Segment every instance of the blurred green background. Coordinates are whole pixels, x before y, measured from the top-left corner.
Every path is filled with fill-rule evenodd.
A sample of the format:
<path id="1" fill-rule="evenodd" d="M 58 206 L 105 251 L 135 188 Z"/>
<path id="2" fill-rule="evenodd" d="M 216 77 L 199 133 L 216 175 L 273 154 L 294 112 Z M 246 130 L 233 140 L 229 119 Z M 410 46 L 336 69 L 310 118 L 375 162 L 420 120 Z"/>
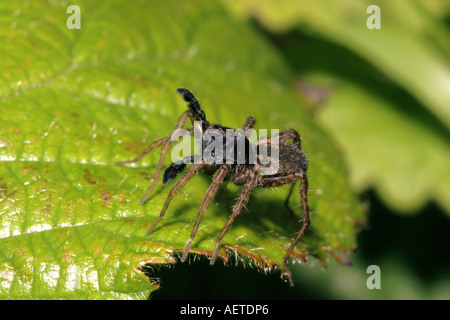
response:
<path id="1" fill-rule="evenodd" d="M 331 261 L 326 269 L 316 261 L 310 260 L 304 265 L 296 266 L 294 273 L 296 284 L 293 289 L 280 280 L 278 273 L 269 276 L 240 267 L 215 266 L 212 272 L 207 260 L 200 259 L 189 264 L 177 264 L 171 269 L 151 273 L 162 278 L 161 289 L 153 293 L 152 299 L 231 298 L 260 299 L 450 299 L 450 182 L 450 144 L 450 3 L 446 1 L 249 1 L 222 1 L 223 6 L 237 19 L 246 20 L 276 47 L 292 69 L 292 83 L 301 98 L 309 104 L 310 111 L 339 147 L 348 165 L 349 175 L 355 190 L 367 208 L 368 222 L 358 236 L 358 249 L 350 257 L 353 267 L 344 267 Z M 370 274 L 366 273 L 368 265 L 379 265 L 381 272 L 381 289 L 368 290 L 366 281 Z M 378 4 L 381 29 L 368 30 L 366 22 L 374 13 L 365 11 L 372 4 Z"/>

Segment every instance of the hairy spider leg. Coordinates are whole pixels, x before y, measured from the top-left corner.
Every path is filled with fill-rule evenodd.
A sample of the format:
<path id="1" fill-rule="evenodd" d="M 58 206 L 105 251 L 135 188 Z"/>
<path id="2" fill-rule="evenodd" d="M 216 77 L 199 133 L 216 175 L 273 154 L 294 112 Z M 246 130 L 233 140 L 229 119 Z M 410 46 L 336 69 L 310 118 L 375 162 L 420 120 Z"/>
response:
<path id="1" fill-rule="evenodd" d="M 283 260 L 284 265 L 285 269 L 285 273 L 288 277 L 289 282 L 293 287 L 293 283 L 291 273 L 288 267 L 287 261 L 296 245 L 303 236 L 310 224 L 310 212 L 307 198 L 308 184 L 307 177 L 304 171 L 294 173 L 284 176 L 273 177 L 271 176 L 263 176 L 258 182 L 257 187 L 267 188 L 279 186 L 287 184 L 295 185 L 297 180 L 301 179 L 300 189 L 300 193 L 302 208 L 302 227 L 288 249 Z"/>
<path id="2" fill-rule="evenodd" d="M 248 117 L 242 128 L 244 132 L 245 131 L 251 129 L 253 129 L 256 122 L 256 119 L 253 117 Z"/>
<path id="3" fill-rule="evenodd" d="M 234 206 L 233 211 L 229 218 L 228 222 L 222 230 L 218 238 L 217 238 L 213 253 L 211 257 L 210 263 L 212 266 L 215 262 L 222 239 L 236 218 L 240 213 L 242 209 L 248 200 L 251 192 L 257 184 L 258 178 L 258 172 L 253 171 L 250 176 L 248 181 L 238 200 Z"/>
<path id="4" fill-rule="evenodd" d="M 198 230 L 199 225 L 204 213 L 206 210 L 209 204 L 213 198 L 219 186 L 228 175 L 230 170 L 226 167 L 221 167 L 216 173 L 211 184 L 208 189 L 205 196 L 202 201 L 198 215 L 189 240 L 184 249 L 183 256 L 182 254 L 181 262 L 184 262 L 186 259 L 192 244 L 194 238 Z"/>
<path id="5" fill-rule="evenodd" d="M 285 142 L 291 139 L 293 139 L 293 144 L 297 144 L 300 150 L 301 148 L 301 144 L 300 137 L 298 133 L 298 132 L 293 129 L 289 129 L 280 133 L 279 134 L 280 140 L 283 142 Z"/>
<path id="6" fill-rule="evenodd" d="M 172 139 L 168 138 L 163 145 L 161 152 L 160 157 L 152 183 L 150 187 L 140 202 L 141 205 L 143 205 L 155 186 L 159 178 L 159 177 L 165 156 L 165 155 L 169 149 L 172 142 Z M 185 124 L 188 118 L 190 118 L 192 123 L 194 122 L 195 118 L 191 111 L 188 110 L 183 113 L 180 117 L 178 121 L 177 125 L 174 131 L 182 128 Z M 193 134 L 193 130 L 189 130 L 190 134 Z"/>
<path id="7" fill-rule="evenodd" d="M 209 123 L 207 119 L 206 120 L 205 112 L 202 110 L 200 105 L 197 99 L 191 91 L 187 89 L 183 88 L 177 88 L 177 93 L 181 95 L 183 99 L 187 102 L 190 109 L 196 117 L 198 117 L 202 122 L 202 128 L 204 132 L 209 127 Z"/>
<path id="8" fill-rule="evenodd" d="M 310 224 L 310 212 L 307 198 L 308 186 L 308 182 L 306 174 L 303 172 L 301 172 L 301 177 L 300 192 L 302 207 L 302 228 L 301 228 L 293 242 L 292 242 L 283 259 L 285 271 L 289 279 L 290 285 L 293 286 L 292 276 L 290 271 L 288 267 L 287 261 L 298 242 L 303 236 Z"/>
<path id="9" fill-rule="evenodd" d="M 257 144 L 266 143 L 271 146 L 271 139 L 274 137 L 278 136 L 279 138 L 280 143 L 282 142 L 286 142 L 291 139 L 293 139 L 293 144 L 299 145 L 298 146 L 298 148 L 301 149 L 301 142 L 299 134 L 293 129 L 289 129 L 285 131 L 284 131 L 273 136 L 272 136 L 258 140 Z"/>
<path id="10" fill-rule="evenodd" d="M 179 180 L 171 190 L 167 198 L 161 211 L 159 216 L 152 225 L 147 232 L 147 236 L 150 235 L 156 226 L 160 221 L 164 215 L 172 199 L 181 189 L 195 174 L 197 174 L 203 165 L 204 164 L 193 164 L 190 168 L 188 172 Z"/>
<path id="11" fill-rule="evenodd" d="M 292 217 L 296 216 L 295 215 L 295 213 L 289 205 L 289 203 L 290 197 L 291 197 L 296 184 L 296 182 L 292 182 L 294 183 L 291 183 L 288 195 L 285 200 L 284 204 Z"/>
<path id="12" fill-rule="evenodd" d="M 187 89 L 182 88 L 178 88 L 177 91 L 189 105 L 190 110 L 184 112 L 180 117 L 174 130 L 181 129 L 185 124 L 188 118 L 190 118 L 192 124 L 194 125 L 194 121 L 198 120 L 202 120 L 202 128 L 204 129 L 208 127 L 209 123 L 206 119 L 204 111 L 202 110 L 198 101 L 195 97 L 192 92 Z M 155 141 L 133 160 L 129 161 L 116 162 L 115 165 L 121 165 L 138 162 L 139 160 L 154 148 L 158 146 L 163 145 L 159 160 L 154 177 L 153 181 L 150 187 L 140 202 L 141 205 L 143 205 L 155 186 L 159 178 L 165 155 L 169 149 L 171 144 L 171 136 L 162 138 Z M 193 132 L 192 129 L 188 131 L 192 136 Z"/>
<path id="13" fill-rule="evenodd" d="M 204 112 L 201 108 L 199 102 L 190 90 L 182 88 L 178 88 L 176 91 L 180 94 L 185 101 L 189 103 L 190 110 L 184 112 L 179 119 L 176 127 L 174 131 L 183 127 L 187 120 L 189 117 L 193 126 L 194 125 L 194 121 L 198 119 L 202 121 L 202 128 L 205 130 L 209 125 Z M 155 186 L 158 180 L 163 163 L 165 155 L 169 149 L 172 141 L 169 138 L 164 144 L 162 149 L 161 154 L 159 161 L 152 184 L 140 202 L 141 205 L 143 205 Z M 193 129 L 189 130 L 191 136 L 193 133 Z"/>
<path id="14" fill-rule="evenodd" d="M 136 163 L 142 158 L 149 152 L 153 149 L 165 143 L 170 137 L 165 137 L 154 141 L 135 158 L 132 160 L 115 162 L 114 165 L 124 165 L 134 163 Z"/>
<path id="15" fill-rule="evenodd" d="M 301 141 L 298 132 L 292 129 L 291 129 L 284 131 L 279 134 L 279 137 L 282 142 L 286 142 L 291 139 L 293 139 L 293 143 L 298 145 L 299 150 L 301 147 Z M 289 205 L 289 201 L 295 187 L 296 183 L 297 182 L 295 182 L 291 184 L 289 192 L 284 204 L 288 210 L 291 215 L 291 216 L 295 216 L 295 213 Z M 304 176 L 306 176 L 305 173 Z"/>
<path id="16" fill-rule="evenodd" d="M 160 155 L 159 161 L 153 180 L 152 184 L 140 202 L 141 205 L 143 205 L 155 186 L 158 180 L 165 156 L 165 155 L 169 149 L 172 142 L 171 137 L 172 136 L 168 136 L 154 141 L 154 142 L 140 153 L 134 160 L 115 162 L 115 165 L 124 165 L 137 162 L 141 160 L 146 154 L 156 147 L 163 145 Z M 181 129 L 185 124 L 189 117 L 192 123 L 195 121 L 195 118 L 191 111 L 185 111 L 180 117 L 177 124 L 176 128 L 173 130 Z M 188 131 L 191 136 L 194 132 L 193 129 L 189 129 Z"/>

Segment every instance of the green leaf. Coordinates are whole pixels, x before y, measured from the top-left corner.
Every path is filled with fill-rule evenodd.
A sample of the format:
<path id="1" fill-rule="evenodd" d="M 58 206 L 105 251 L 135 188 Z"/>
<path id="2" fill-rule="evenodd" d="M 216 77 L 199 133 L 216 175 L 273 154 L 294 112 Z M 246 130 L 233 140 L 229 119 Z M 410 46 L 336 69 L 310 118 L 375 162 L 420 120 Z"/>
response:
<path id="1" fill-rule="evenodd" d="M 347 181 L 342 160 L 326 136 L 308 115 L 303 105 L 289 86 L 289 73 L 278 55 L 253 29 L 228 17 L 220 7 L 207 1 L 186 2 L 166 1 L 125 3 L 118 1 L 80 2 L 81 30 L 66 28 L 66 4 L 53 2 L 19 3 L 4 0 L 1 4 L 0 36 L 5 40 L 1 49 L 3 77 L 0 90 L 0 298 L 34 298 L 94 298 L 145 299 L 160 285 L 143 274 L 142 267 L 156 268 L 176 262 L 176 251 L 184 248 L 211 176 L 202 173 L 194 177 L 174 199 L 164 219 L 148 238 L 146 232 L 160 212 L 170 187 L 159 184 L 144 206 L 138 204 L 151 182 L 159 155 L 157 149 L 132 167 L 113 166 L 115 162 L 132 159 L 154 140 L 169 135 L 187 104 L 174 92 L 177 87 L 189 87 L 199 98 L 210 121 L 238 129 L 251 114 L 257 118 L 257 129 L 296 129 L 302 134 L 303 146 L 310 158 L 310 206 L 314 210 L 311 229 L 296 250 L 297 257 L 315 256 L 325 263 L 330 256 L 338 256 L 355 248 L 357 226 L 364 222 L 364 214 Z M 240 215 L 224 238 L 220 253 L 222 258 L 233 257 L 266 271 L 281 267 L 285 251 L 300 226 L 297 218 L 290 217 L 283 204 L 288 187 L 274 190 L 255 190 L 247 206 L 248 210 Z M 192 248 L 193 253 L 208 255 L 212 251 L 217 237 L 227 220 L 240 188 L 229 182 L 217 195 L 205 214 Z M 300 217 L 298 193 L 290 202 Z"/>

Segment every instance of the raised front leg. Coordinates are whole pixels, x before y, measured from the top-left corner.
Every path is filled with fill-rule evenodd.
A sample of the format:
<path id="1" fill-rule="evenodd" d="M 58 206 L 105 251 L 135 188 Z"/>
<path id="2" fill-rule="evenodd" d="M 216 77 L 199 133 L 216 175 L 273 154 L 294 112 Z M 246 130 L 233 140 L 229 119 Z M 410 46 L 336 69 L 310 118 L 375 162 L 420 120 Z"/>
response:
<path id="1" fill-rule="evenodd" d="M 161 152 L 159 161 L 156 170 L 152 184 L 140 202 L 141 205 L 143 205 L 155 186 L 159 178 L 160 172 L 163 165 L 165 155 L 169 149 L 172 142 L 172 139 L 168 139 L 163 145 Z M 190 118 L 192 123 L 194 122 L 195 118 L 191 111 L 185 111 L 181 116 L 179 119 L 174 131 L 177 130 L 181 129 L 185 124 L 188 118 Z M 192 134 L 193 131 L 188 131 Z"/>

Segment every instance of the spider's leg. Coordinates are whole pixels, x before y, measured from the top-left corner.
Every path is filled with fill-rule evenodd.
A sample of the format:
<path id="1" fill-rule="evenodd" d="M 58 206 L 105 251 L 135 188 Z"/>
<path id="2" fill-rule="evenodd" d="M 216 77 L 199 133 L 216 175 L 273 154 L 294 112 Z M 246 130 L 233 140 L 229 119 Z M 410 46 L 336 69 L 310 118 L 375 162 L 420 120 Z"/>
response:
<path id="1" fill-rule="evenodd" d="M 250 129 L 253 129 L 256 121 L 257 120 L 253 117 L 248 117 L 246 120 L 245 124 L 244 124 L 242 129 L 244 130 L 242 131 L 246 131 Z"/>
<path id="2" fill-rule="evenodd" d="M 232 214 L 231 214 L 227 223 L 223 229 L 221 233 L 217 239 L 213 253 L 211 257 L 210 263 L 212 266 L 215 262 L 218 252 L 220 243 L 223 237 L 228 230 L 231 225 L 239 214 L 246 203 L 247 202 L 251 192 L 257 184 L 258 172 L 253 171 L 250 175 L 247 183 L 236 204 L 234 205 Z"/>
<path id="3" fill-rule="evenodd" d="M 160 157 L 156 170 L 153 180 L 152 184 L 140 202 L 141 205 L 143 205 L 155 186 L 158 180 L 163 163 L 165 156 L 165 155 L 169 149 L 172 142 L 172 139 L 169 138 L 164 142 L 160 156 Z M 180 117 L 177 124 L 176 129 L 175 127 L 174 131 L 182 128 L 186 122 L 189 117 L 193 123 L 194 119 L 194 116 L 193 116 L 191 111 L 185 111 Z M 189 130 L 189 131 L 192 135 L 193 130 Z"/>
<path id="4" fill-rule="evenodd" d="M 302 237 L 310 224 L 310 213 L 309 209 L 307 196 L 308 186 L 308 182 L 306 174 L 302 170 L 301 177 L 300 192 L 302 208 L 302 226 L 296 237 L 293 242 L 292 242 L 283 259 L 285 270 L 290 282 L 291 286 L 293 285 L 292 277 L 288 267 L 287 261 L 296 245 Z"/>
<path id="5" fill-rule="evenodd" d="M 279 138 L 280 143 L 284 143 L 291 139 L 293 139 L 293 143 L 298 145 L 300 148 L 300 137 L 298 133 L 298 132 L 293 129 L 289 129 L 285 131 L 283 131 L 277 134 Z M 269 141 L 271 137 L 268 137 Z"/>
<path id="6" fill-rule="evenodd" d="M 298 132 L 293 129 L 289 129 L 278 134 L 281 142 L 285 142 L 291 139 L 293 139 L 294 144 L 298 144 L 299 147 L 301 147 L 300 144 L 300 137 L 298 133 Z"/>
<path id="7" fill-rule="evenodd" d="M 147 232 L 147 235 L 149 235 L 160 221 L 164 215 L 172 199 L 181 189 L 195 174 L 197 174 L 200 169 L 203 165 L 204 164 L 193 164 L 190 168 L 188 172 L 184 175 L 182 179 L 179 180 L 169 193 L 169 194 L 161 211 L 159 216 L 152 225 Z"/>
<path id="8" fill-rule="evenodd" d="M 171 137 L 165 137 L 155 141 L 151 144 L 138 155 L 135 159 L 126 161 L 115 162 L 114 165 L 123 165 L 137 162 L 149 152 L 156 147 L 157 147 L 165 143 Z"/>
<path id="9" fill-rule="evenodd" d="M 303 236 L 310 224 L 310 212 L 308 204 L 307 194 L 308 190 L 308 182 L 307 177 L 304 171 L 299 172 L 290 174 L 283 176 L 264 176 L 259 180 L 257 185 L 258 187 L 267 188 L 274 187 L 287 184 L 291 184 L 291 189 L 288 197 L 291 195 L 293 187 L 298 179 L 301 179 L 300 189 L 300 193 L 302 209 L 302 219 L 303 223 L 302 227 L 288 249 L 283 259 L 284 266 L 286 274 L 291 285 L 293 285 L 292 278 L 291 274 L 288 267 L 287 261 L 292 253 L 296 245 Z"/>
<path id="10" fill-rule="evenodd" d="M 176 90 L 178 94 L 180 94 L 185 101 L 188 102 L 188 105 L 193 114 L 194 115 L 202 121 L 203 130 L 209 126 L 209 122 L 206 118 L 205 114 L 200 105 L 197 99 L 191 91 L 187 89 L 183 88 L 179 88 Z"/>
<path id="11" fill-rule="evenodd" d="M 279 140 L 279 144 L 285 143 L 286 142 L 291 139 L 293 139 L 293 143 L 297 145 L 300 149 L 301 148 L 301 144 L 300 137 L 298 133 L 298 132 L 293 129 L 288 129 L 290 130 L 283 131 L 273 136 L 271 136 L 258 140 L 256 144 L 258 145 L 263 144 L 263 143 L 269 145 L 267 146 L 271 146 L 273 138 L 278 136 Z"/>
<path id="12" fill-rule="evenodd" d="M 288 210 L 291 216 L 294 217 L 295 215 L 294 211 L 293 211 L 289 205 L 289 201 L 294 189 L 296 182 L 294 182 L 290 185 L 290 189 L 288 195 L 285 200 L 284 204 Z"/>
<path id="13" fill-rule="evenodd" d="M 199 225 L 203 215 L 207 208 L 210 202 L 214 196 L 219 186 L 229 173 L 229 169 L 225 167 L 221 167 L 217 172 L 214 177 L 212 182 L 207 191 L 205 196 L 202 201 L 198 215 L 194 226 L 189 240 L 185 247 L 182 258 L 181 257 L 181 262 L 184 262 L 186 259 L 192 244 L 194 238 L 198 230 Z"/>

